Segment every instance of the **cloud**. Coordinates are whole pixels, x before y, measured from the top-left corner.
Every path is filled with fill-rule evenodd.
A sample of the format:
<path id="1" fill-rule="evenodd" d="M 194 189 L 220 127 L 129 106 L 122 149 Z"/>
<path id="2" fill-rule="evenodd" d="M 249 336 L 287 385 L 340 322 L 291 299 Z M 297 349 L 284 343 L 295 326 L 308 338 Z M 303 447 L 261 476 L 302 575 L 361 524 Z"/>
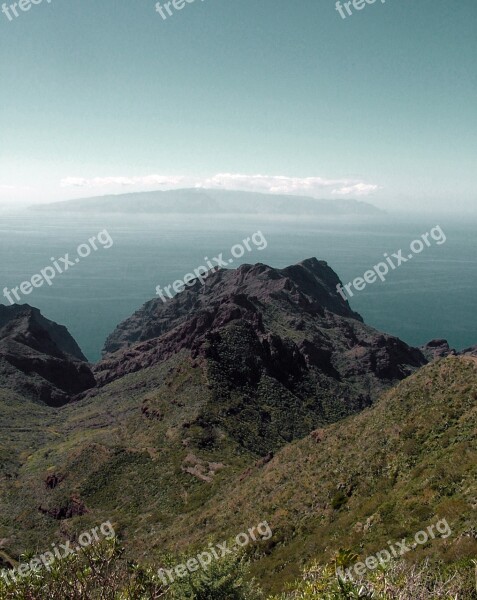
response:
<path id="1" fill-rule="evenodd" d="M 337 195 L 346 196 L 350 195 L 359 196 L 365 196 L 381 188 L 380 186 L 372 184 L 356 183 L 356 184 L 344 186 L 336 189 L 332 191 L 332 194 Z"/>
<path id="2" fill-rule="evenodd" d="M 321 177 L 309 177 L 303 178 L 283 176 L 258 175 L 249 175 L 229 173 L 220 173 L 211 177 L 205 178 L 200 178 L 176 176 L 167 176 L 155 174 L 141 177 L 97 177 L 89 179 L 78 177 L 67 177 L 61 180 L 60 186 L 68 188 L 72 187 L 94 189 L 133 187 L 137 188 L 156 189 L 161 186 L 170 189 L 185 187 L 234 190 L 279 194 L 302 195 L 317 197 L 336 196 L 351 196 L 360 197 L 369 195 L 379 189 L 378 185 L 350 179 L 328 179 Z"/>
<path id="3" fill-rule="evenodd" d="M 85 187 L 89 188 L 100 187 L 123 186 L 151 186 L 164 185 L 171 186 L 180 185 L 184 178 L 180 177 L 171 177 L 159 175 L 150 175 L 143 177 L 98 177 L 89 179 L 77 177 L 66 177 L 60 181 L 60 187 Z"/>
<path id="4" fill-rule="evenodd" d="M 347 195 L 365 196 L 379 189 L 379 185 L 344 179 L 328 179 L 320 177 L 314 177 L 300 178 L 283 176 L 224 174 L 218 174 L 196 185 L 196 187 L 227 189 L 237 189 L 245 191 L 250 191 L 282 194 L 321 196 L 327 193 L 335 195 Z"/>

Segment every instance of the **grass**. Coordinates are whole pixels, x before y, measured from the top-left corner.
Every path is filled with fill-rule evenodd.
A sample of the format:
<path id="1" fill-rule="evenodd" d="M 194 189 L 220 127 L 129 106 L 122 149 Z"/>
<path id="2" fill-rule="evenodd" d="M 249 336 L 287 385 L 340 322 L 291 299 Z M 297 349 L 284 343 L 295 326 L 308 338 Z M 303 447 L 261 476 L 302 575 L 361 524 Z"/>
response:
<path id="1" fill-rule="evenodd" d="M 304 566 L 316 558 L 322 566 L 330 562 L 339 548 L 348 548 L 362 557 L 386 547 L 387 540 L 399 540 L 429 526 L 437 517 L 449 520 L 454 535 L 417 549 L 412 560 L 428 560 L 457 565 L 477 554 L 475 534 L 476 478 L 477 369 L 471 360 L 452 357 L 427 366 L 383 395 L 377 404 L 330 426 L 318 421 L 319 430 L 308 436 L 296 424 L 306 422 L 306 415 L 294 421 L 298 409 L 286 390 L 264 376 L 246 399 L 254 371 L 253 363 L 239 365 L 249 375 L 240 384 L 241 394 L 219 382 L 223 373 L 212 372 L 216 366 L 181 354 L 159 366 L 135 373 L 105 387 L 95 396 L 59 410 L 28 404 L 18 397 L 2 393 L 2 412 L 10 417 L 0 449 L 0 493 L 1 497 L 0 532 L 4 552 L 16 560 L 25 551 L 42 553 L 51 542 L 75 537 L 80 533 L 110 518 L 125 543 L 126 555 L 144 564 L 156 564 L 164 552 L 193 555 L 211 542 L 223 541 L 266 519 L 275 533 L 267 543 L 251 549 L 252 571 L 268 593 L 283 593 L 287 583 L 299 577 Z M 87 514 L 59 521 L 39 512 L 37 507 L 56 508 L 75 497 L 82 498 Z M 46 476 L 59 474 L 61 481 L 54 489 L 46 488 Z M 274 424 L 268 437 L 257 423 L 265 422 L 268 414 Z M 196 474 L 212 472 L 214 463 L 222 464 L 206 482 Z M 224 364 L 233 373 L 238 356 L 231 355 Z M 268 462 L 259 460 L 271 446 L 276 455 Z M 282 391 L 286 400 L 281 407 L 277 401 Z M 285 440 L 304 437 L 283 446 Z"/>

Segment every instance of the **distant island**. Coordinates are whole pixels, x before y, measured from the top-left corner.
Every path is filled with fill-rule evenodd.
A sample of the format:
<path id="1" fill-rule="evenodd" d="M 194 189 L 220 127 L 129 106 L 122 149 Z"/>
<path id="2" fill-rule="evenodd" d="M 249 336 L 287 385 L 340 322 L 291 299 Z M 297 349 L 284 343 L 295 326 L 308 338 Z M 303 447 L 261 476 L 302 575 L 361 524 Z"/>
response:
<path id="1" fill-rule="evenodd" d="M 366 202 L 349 199 L 325 200 L 304 196 L 278 195 L 250 192 L 208 189 L 180 189 L 174 190 L 129 193 L 71 200 L 31 206 L 30 210 L 41 211 L 121 213 L 170 214 L 177 213 L 186 214 L 270 214 L 293 215 L 344 216 L 351 215 L 372 216 L 383 215 L 383 211 Z"/>

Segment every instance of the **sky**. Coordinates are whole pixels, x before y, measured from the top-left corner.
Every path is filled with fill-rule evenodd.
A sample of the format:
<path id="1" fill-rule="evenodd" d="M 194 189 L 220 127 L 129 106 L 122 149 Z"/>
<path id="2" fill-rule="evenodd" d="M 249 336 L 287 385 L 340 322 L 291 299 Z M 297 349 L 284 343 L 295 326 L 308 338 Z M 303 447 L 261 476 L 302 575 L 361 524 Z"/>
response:
<path id="1" fill-rule="evenodd" d="M 476 211 L 477 87 L 477 2 L 473 0 L 377 0 L 343 19 L 332 0 L 194 0 L 163 20 L 153 0 L 42 0 L 14 17 L 9 0 L 0 14 L 0 204 L 45 202 L 114 193 L 177 187 L 209 187 L 303 194 L 323 198 L 358 198 L 389 209 L 472 213 Z"/>

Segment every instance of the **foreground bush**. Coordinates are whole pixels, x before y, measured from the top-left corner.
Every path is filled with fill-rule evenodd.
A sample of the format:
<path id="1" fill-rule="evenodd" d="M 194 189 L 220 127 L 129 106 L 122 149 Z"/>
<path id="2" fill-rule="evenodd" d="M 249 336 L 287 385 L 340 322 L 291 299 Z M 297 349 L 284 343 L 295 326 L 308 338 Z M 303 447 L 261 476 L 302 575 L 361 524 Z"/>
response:
<path id="1" fill-rule="evenodd" d="M 127 560 L 117 540 L 113 539 L 99 543 L 52 565 L 49 571 L 45 569 L 10 582 L 0 577 L 0 600 L 226 600 L 266 600 L 264 595 L 248 574 L 248 562 L 243 555 L 231 555 L 212 563 L 207 571 L 199 570 L 166 586 L 159 577 L 155 568 L 140 566 Z M 427 563 L 411 566 L 401 561 L 382 567 L 355 581 L 344 581 L 336 574 L 336 568 L 343 565 L 343 555 L 338 555 L 334 563 L 326 566 L 315 564 L 305 570 L 301 579 L 280 595 L 267 598 L 270 600 L 465 600 L 477 600 L 477 595 L 474 568 L 470 563 L 450 572 L 444 567 L 438 568 Z M 344 553 L 348 560 L 352 555 Z"/>
<path id="2" fill-rule="evenodd" d="M 293 585 L 291 591 L 275 596 L 268 600 L 435 600 L 477 600 L 477 592 L 473 565 L 468 565 L 448 573 L 444 566 L 440 569 L 425 562 L 420 565 L 410 565 L 402 561 L 397 561 L 371 572 L 365 577 L 347 581 L 336 574 L 337 563 L 325 566 L 314 565 L 304 571 L 302 580 Z"/>
<path id="3" fill-rule="evenodd" d="M 83 549 L 79 554 L 71 555 L 53 564 L 48 572 L 45 568 L 21 578 L 17 576 L 17 582 L 7 582 L 0 577 L 0 600 L 84 600 L 102 599 L 106 600 L 149 599 L 153 600 L 164 597 L 164 586 L 156 581 L 151 570 L 140 568 L 126 561 L 123 557 L 123 551 L 115 538 Z"/>
<path id="4" fill-rule="evenodd" d="M 248 564 L 244 556 L 234 554 L 212 564 L 208 570 L 191 573 L 185 578 L 177 580 L 167 587 L 158 576 L 157 569 L 140 566 L 125 559 L 123 550 L 115 539 L 104 541 L 84 549 L 79 553 L 58 561 L 51 566 L 49 572 L 45 568 L 21 578 L 17 576 L 17 581 L 7 581 L 0 577 L 0 600 L 156 600 L 161 598 L 175 600 L 258 600 L 263 597 L 256 585 L 248 577 Z"/>

